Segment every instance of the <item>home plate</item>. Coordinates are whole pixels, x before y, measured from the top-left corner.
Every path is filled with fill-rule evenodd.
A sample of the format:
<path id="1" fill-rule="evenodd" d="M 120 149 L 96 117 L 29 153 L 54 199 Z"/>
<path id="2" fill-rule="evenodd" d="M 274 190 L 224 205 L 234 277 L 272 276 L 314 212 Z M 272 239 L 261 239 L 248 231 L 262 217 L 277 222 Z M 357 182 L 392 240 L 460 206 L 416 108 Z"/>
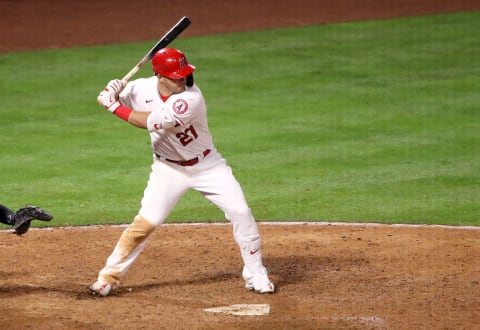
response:
<path id="1" fill-rule="evenodd" d="M 268 315 L 270 311 L 270 306 L 267 304 L 235 304 L 233 305 L 202 309 L 207 312 L 228 314 L 242 316 L 255 316 Z"/>

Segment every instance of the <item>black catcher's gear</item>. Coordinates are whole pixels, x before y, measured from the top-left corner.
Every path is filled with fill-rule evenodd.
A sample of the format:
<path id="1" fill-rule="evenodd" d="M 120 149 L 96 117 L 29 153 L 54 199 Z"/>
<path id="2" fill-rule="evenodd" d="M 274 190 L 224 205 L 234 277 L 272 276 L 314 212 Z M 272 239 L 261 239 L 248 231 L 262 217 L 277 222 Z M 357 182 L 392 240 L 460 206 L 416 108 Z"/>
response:
<path id="1" fill-rule="evenodd" d="M 19 209 L 16 213 L 14 217 L 14 230 L 15 234 L 19 235 L 23 235 L 28 231 L 30 227 L 31 221 L 35 219 L 43 221 L 50 221 L 54 217 L 41 208 L 36 206 L 26 206 L 26 207 Z"/>

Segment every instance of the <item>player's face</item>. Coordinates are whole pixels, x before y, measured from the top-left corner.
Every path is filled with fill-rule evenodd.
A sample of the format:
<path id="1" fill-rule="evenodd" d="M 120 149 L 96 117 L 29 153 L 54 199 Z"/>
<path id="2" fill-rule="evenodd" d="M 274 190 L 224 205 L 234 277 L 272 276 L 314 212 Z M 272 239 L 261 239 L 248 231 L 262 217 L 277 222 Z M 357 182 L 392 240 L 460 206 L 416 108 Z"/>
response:
<path id="1" fill-rule="evenodd" d="M 185 77 L 178 79 L 174 79 L 159 75 L 156 76 L 159 80 L 159 87 L 161 92 L 165 92 L 165 91 L 170 94 L 174 94 L 183 92 L 185 90 L 186 82 L 186 77 Z"/>

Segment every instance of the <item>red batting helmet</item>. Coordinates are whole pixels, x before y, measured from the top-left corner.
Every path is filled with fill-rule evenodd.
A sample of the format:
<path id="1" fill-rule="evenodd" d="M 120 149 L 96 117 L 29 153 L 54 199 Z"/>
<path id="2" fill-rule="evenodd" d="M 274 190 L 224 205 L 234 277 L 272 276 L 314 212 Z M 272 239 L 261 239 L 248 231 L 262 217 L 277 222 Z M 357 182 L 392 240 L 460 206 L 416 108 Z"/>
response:
<path id="1" fill-rule="evenodd" d="M 152 65 L 154 73 L 170 78 L 175 79 L 179 79 L 188 76 L 194 72 L 195 68 L 193 65 L 188 64 L 187 60 L 184 54 L 180 51 L 176 49 L 172 48 L 163 48 L 154 54 L 152 61 Z"/>

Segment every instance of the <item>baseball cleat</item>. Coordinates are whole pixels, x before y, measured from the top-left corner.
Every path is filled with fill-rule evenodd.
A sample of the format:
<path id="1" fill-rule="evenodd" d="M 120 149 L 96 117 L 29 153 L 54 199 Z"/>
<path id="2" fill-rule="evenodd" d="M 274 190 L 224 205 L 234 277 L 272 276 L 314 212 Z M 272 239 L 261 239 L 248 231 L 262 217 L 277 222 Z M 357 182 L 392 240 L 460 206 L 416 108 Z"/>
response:
<path id="1" fill-rule="evenodd" d="M 90 286 L 90 290 L 91 290 L 93 294 L 97 294 L 103 297 L 107 296 L 110 292 L 112 288 L 110 284 L 106 282 L 102 281 L 96 281 L 95 283 Z"/>
<path id="2" fill-rule="evenodd" d="M 268 293 L 274 293 L 275 291 L 275 287 L 273 283 L 271 282 L 270 281 L 267 285 L 260 289 L 256 290 L 252 282 L 250 281 L 246 281 L 245 288 L 250 291 L 254 291 L 257 293 L 263 294 Z"/>
<path id="3" fill-rule="evenodd" d="M 262 266 L 261 272 L 256 274 L 252 274 L 245 266 L 242 272 L 242 276 L 245 281 L 245 288 L 250 291 L 254 291 L 261 294 L 268 293 L 275 293 L 275 287 L 273 283 L 269 280 L 266 269 Z"/>
<path id="4" fill-rule="evenodd" d="M 273 283 L 271 282 L 269 282 L 266 286 L 261 289 L 255 292 L 263 294 L 268 293 L 274 293 L 275 291 L 275 287 Z"/>

